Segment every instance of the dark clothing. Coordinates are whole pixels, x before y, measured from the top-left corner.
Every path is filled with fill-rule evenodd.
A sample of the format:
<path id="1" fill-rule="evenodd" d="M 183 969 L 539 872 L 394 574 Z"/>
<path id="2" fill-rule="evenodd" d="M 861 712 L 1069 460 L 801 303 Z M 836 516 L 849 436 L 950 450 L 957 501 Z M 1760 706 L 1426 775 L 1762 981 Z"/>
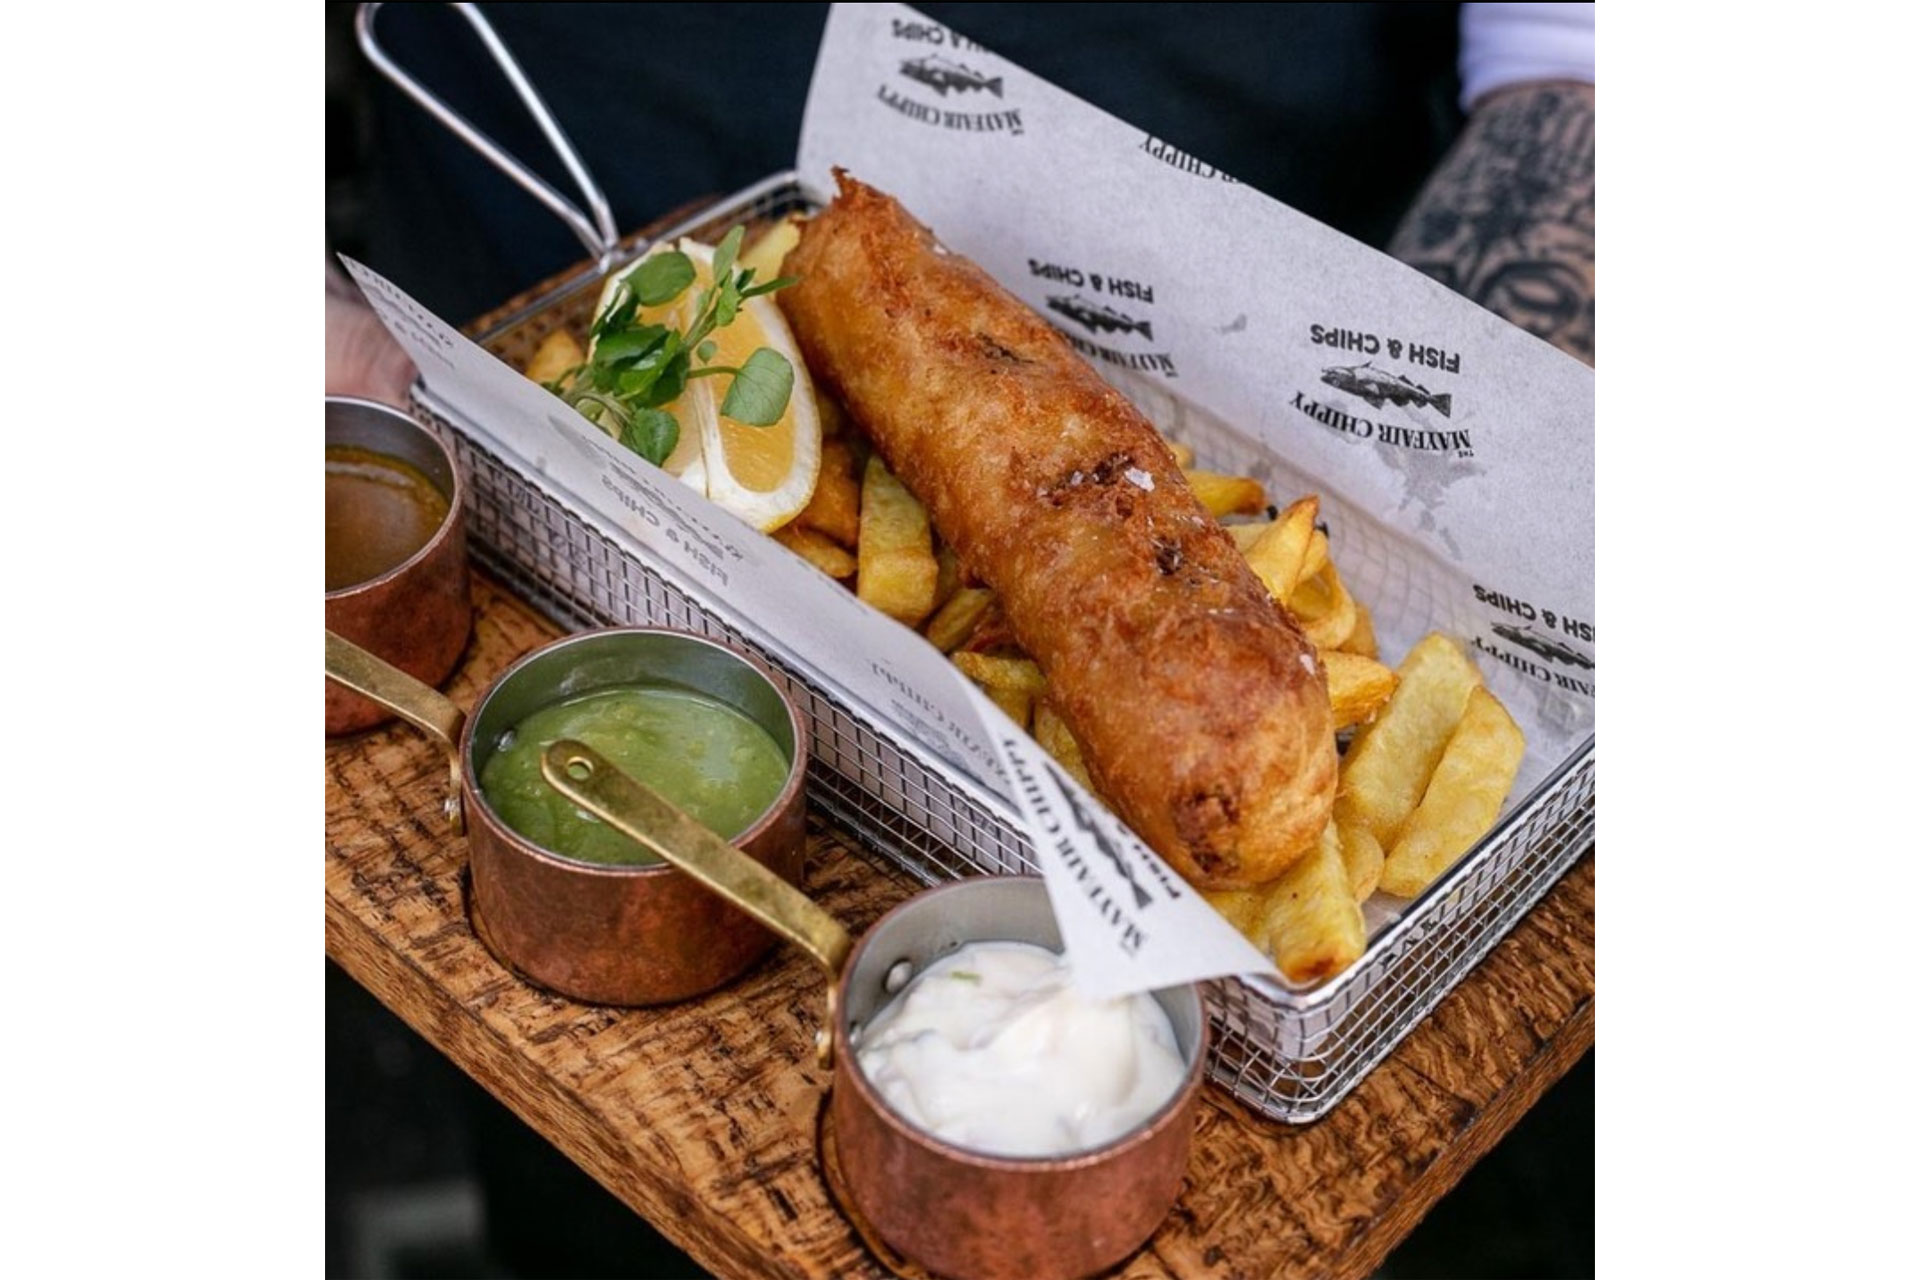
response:
<path id="1" fill-rule="evenodd" d="M 1463 123 L 1456 107 L 1457 9 L 1455 4 L 1256 5 L 1252 4 L 927 4 L 922 11 L 1099 107 L 1358 239 L 1380 247 Z M 622 233 L 696 197 L 729 194 L 792 163 L 826 5 L 636 5 L 490 4 L 484 9 L 605 190 Z M 364 166 L 369 183 L 365 227 L 347 244 L 438 313 L 461 323 L 585 255 L 571 231 L 367 67 L 371 90 Z M 400 63 L 565 193 L 571 184 L 464 21 L 441 6 L 388 6 L 378 19 L 382 42 Z"/>

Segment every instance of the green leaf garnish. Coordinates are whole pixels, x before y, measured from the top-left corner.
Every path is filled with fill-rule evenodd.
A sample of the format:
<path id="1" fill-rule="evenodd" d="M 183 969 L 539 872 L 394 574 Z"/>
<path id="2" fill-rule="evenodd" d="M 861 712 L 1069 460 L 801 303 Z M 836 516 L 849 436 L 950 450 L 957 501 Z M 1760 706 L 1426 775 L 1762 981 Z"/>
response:
<path id="1" fill-rule="evenodd" d="M 678 334 L 671 334 L 666 345 L 668 350 L 658 371 L 658 375 L 647 392 L 646 403 L 650 406 L 663 406 L 673 403 L 683 392 L 690 372 L 688 355 Z"/>
<path id="2" fill-rule="evenodd" d="M 734 321 L 745 299 L 770 293 L 796 282 L 790 277 L 756 284 L 754 269 L 734 270 L 746 229 L 736 225 L 721 241 L 713 254 L 713 281 L 695 300 L 692 320 L 683 331 L 663 322 L 640 323 L 640 309 L 661 307 L 680 298 L 699 276 L 688 254 L 675 250 L 653 253 L 616 282 L 608 304 L 589 327 L 590 353 L 587 362 L 550 383 L 546 387 L 630 449 L 658 465 L 673 453 L 681 427 L 666 407 L 681 396 L 690 377 L 732 376 L 720 412 L 740 423 L 764 427 L 778 421 L 789 403 L 796 372 L 786 357 L 768 348 L 757 349 L 740 368 L 712 364 L 719 347 L 708 335 Z"/>
<path id="3" fill-rule="evenodd" d="M 981 975 L 977 972 L 956 969 L 949 972 L 948 976 L 955 980 L 977 983 L 982 981 Z"/>
<path id="4" fill-rule="evenodd" d="M 660 409 L 641 408 L 634 411 L 621 432 L 620 439 L 623 445 L 656 465 L 661 465 L 671 455 L 679 437 L 679 424 L 672 414 Z"/>
<path id="5" fill-rule="evenodd" d="M 743 299 L 773 292 L 780 289 L 788 287 L 798 282 L 798 277 L 781 277 L 774 280 L 750 287 L 742 287 L 741 295 Z"/>
<path id="6" fill-rule="evenodd" d="M 636 363 L 660 346 L 671 331 L 664 325 L 653 324 L 604 333 L 596 345 L 593 360 L 599 366 L 615 368 Z"/>
<path id="7" fill-rule="evenodd" d="M 777 422 L 786 409 L 794 381 L 794 368 L 785 356 L 769 348 L 763 347 L 755 350 L 733 379 L 721 407 L 722 414 L 738 422 L 766 427 Z"/>
<path id="8" fill-rule="evenodd" d="M 715 250 L 712 269 L 713 277 L 716 281 L 723 281 L 727 279 L 739 252 L 744 238 L 745 225 L 737 225 L 727 233 Z"/>
<path id="9" fill-rule="evenodd" d="M 738 312 L 742 295 L 730 284 L 717 291 L 713 308 L 713 327 L 724 327 L 732 323 Z"/>
<path id="10" fill-rule="evenodd" d="M 641 303 L 648 306 L 663 305 L 676 299 L 695 280 L 695 269 L 687 255 L 677 250 L 656 254 L 644 260 L 627 278 Z"/>
<path id="11" fill-rule="evenodd" d="M 630 325 L 639 304 L 629 281 L 623 279 L 616 288 L 611 304 L 595 321 L 590 331 L 590 338 L 597 340 L 606 332 L 623 330 Z"/>
<path id="12" fill-rule="evenodd" d="M 544 389 L 557 396 L 564 395 L 567 389 L 585 366 L 575 366 L 560 374 L 552 380 L 541 384 Z"/>

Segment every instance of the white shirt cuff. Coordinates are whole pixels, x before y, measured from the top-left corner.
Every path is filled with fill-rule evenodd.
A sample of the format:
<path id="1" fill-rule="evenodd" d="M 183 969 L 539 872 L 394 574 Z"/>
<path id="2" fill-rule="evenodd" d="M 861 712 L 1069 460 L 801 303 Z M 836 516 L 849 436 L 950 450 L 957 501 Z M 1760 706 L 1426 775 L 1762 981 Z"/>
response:
<path id="1" fill-rule="evenodd" d="M 1595 5 L 1580 3 L 1467 3 L 1462 6 L 1459 68 L 1462 82 L 1461 107 L 1469 111 L 1482 98 L 1497 89 L 1520 83 L 1556 80 L 1595 82 Z"/>

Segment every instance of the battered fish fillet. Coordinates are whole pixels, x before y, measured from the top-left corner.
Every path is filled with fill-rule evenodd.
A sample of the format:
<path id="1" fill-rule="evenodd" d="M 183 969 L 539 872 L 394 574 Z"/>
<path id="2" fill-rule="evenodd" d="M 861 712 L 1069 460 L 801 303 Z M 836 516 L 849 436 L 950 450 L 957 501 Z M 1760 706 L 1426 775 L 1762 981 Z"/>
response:
<path id="1" fill-rule="evenodd" d="M 997 592 L 1014 635 L 1045 672 L 1053 702 L 1080 742 L 1097 787 L 1135 832 L 1193 883 L 1208 888 L 1246 887 L 1273 879 L 1315 845 L 1330 816 L 1336 783 L 1336 751 L 1326 679 L 1309 642 L 1251 572 L 1232 540 L 1196 499 L 1156 429 L 1037 316 L 970 261 L 949 253 L 893 199 L 839 173 L 839 198 L 808 224 L 783 270 L 800 281 L 778 295 L 812 373 L 840 397 L 973 575 Z"/>

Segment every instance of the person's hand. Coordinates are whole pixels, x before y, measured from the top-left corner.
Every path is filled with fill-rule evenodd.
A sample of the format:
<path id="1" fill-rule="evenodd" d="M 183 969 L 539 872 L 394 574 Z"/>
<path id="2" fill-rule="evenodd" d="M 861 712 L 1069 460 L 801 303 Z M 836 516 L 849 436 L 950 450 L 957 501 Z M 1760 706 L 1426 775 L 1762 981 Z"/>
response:
<path id="1" fill-rule="evenodd" d="M 405 408 L 416 369 L 402 347 L 398 345 L 351 284 L 329 260 L 327 267 L 326 312 L 326 394 L 359 396 Z"/>

